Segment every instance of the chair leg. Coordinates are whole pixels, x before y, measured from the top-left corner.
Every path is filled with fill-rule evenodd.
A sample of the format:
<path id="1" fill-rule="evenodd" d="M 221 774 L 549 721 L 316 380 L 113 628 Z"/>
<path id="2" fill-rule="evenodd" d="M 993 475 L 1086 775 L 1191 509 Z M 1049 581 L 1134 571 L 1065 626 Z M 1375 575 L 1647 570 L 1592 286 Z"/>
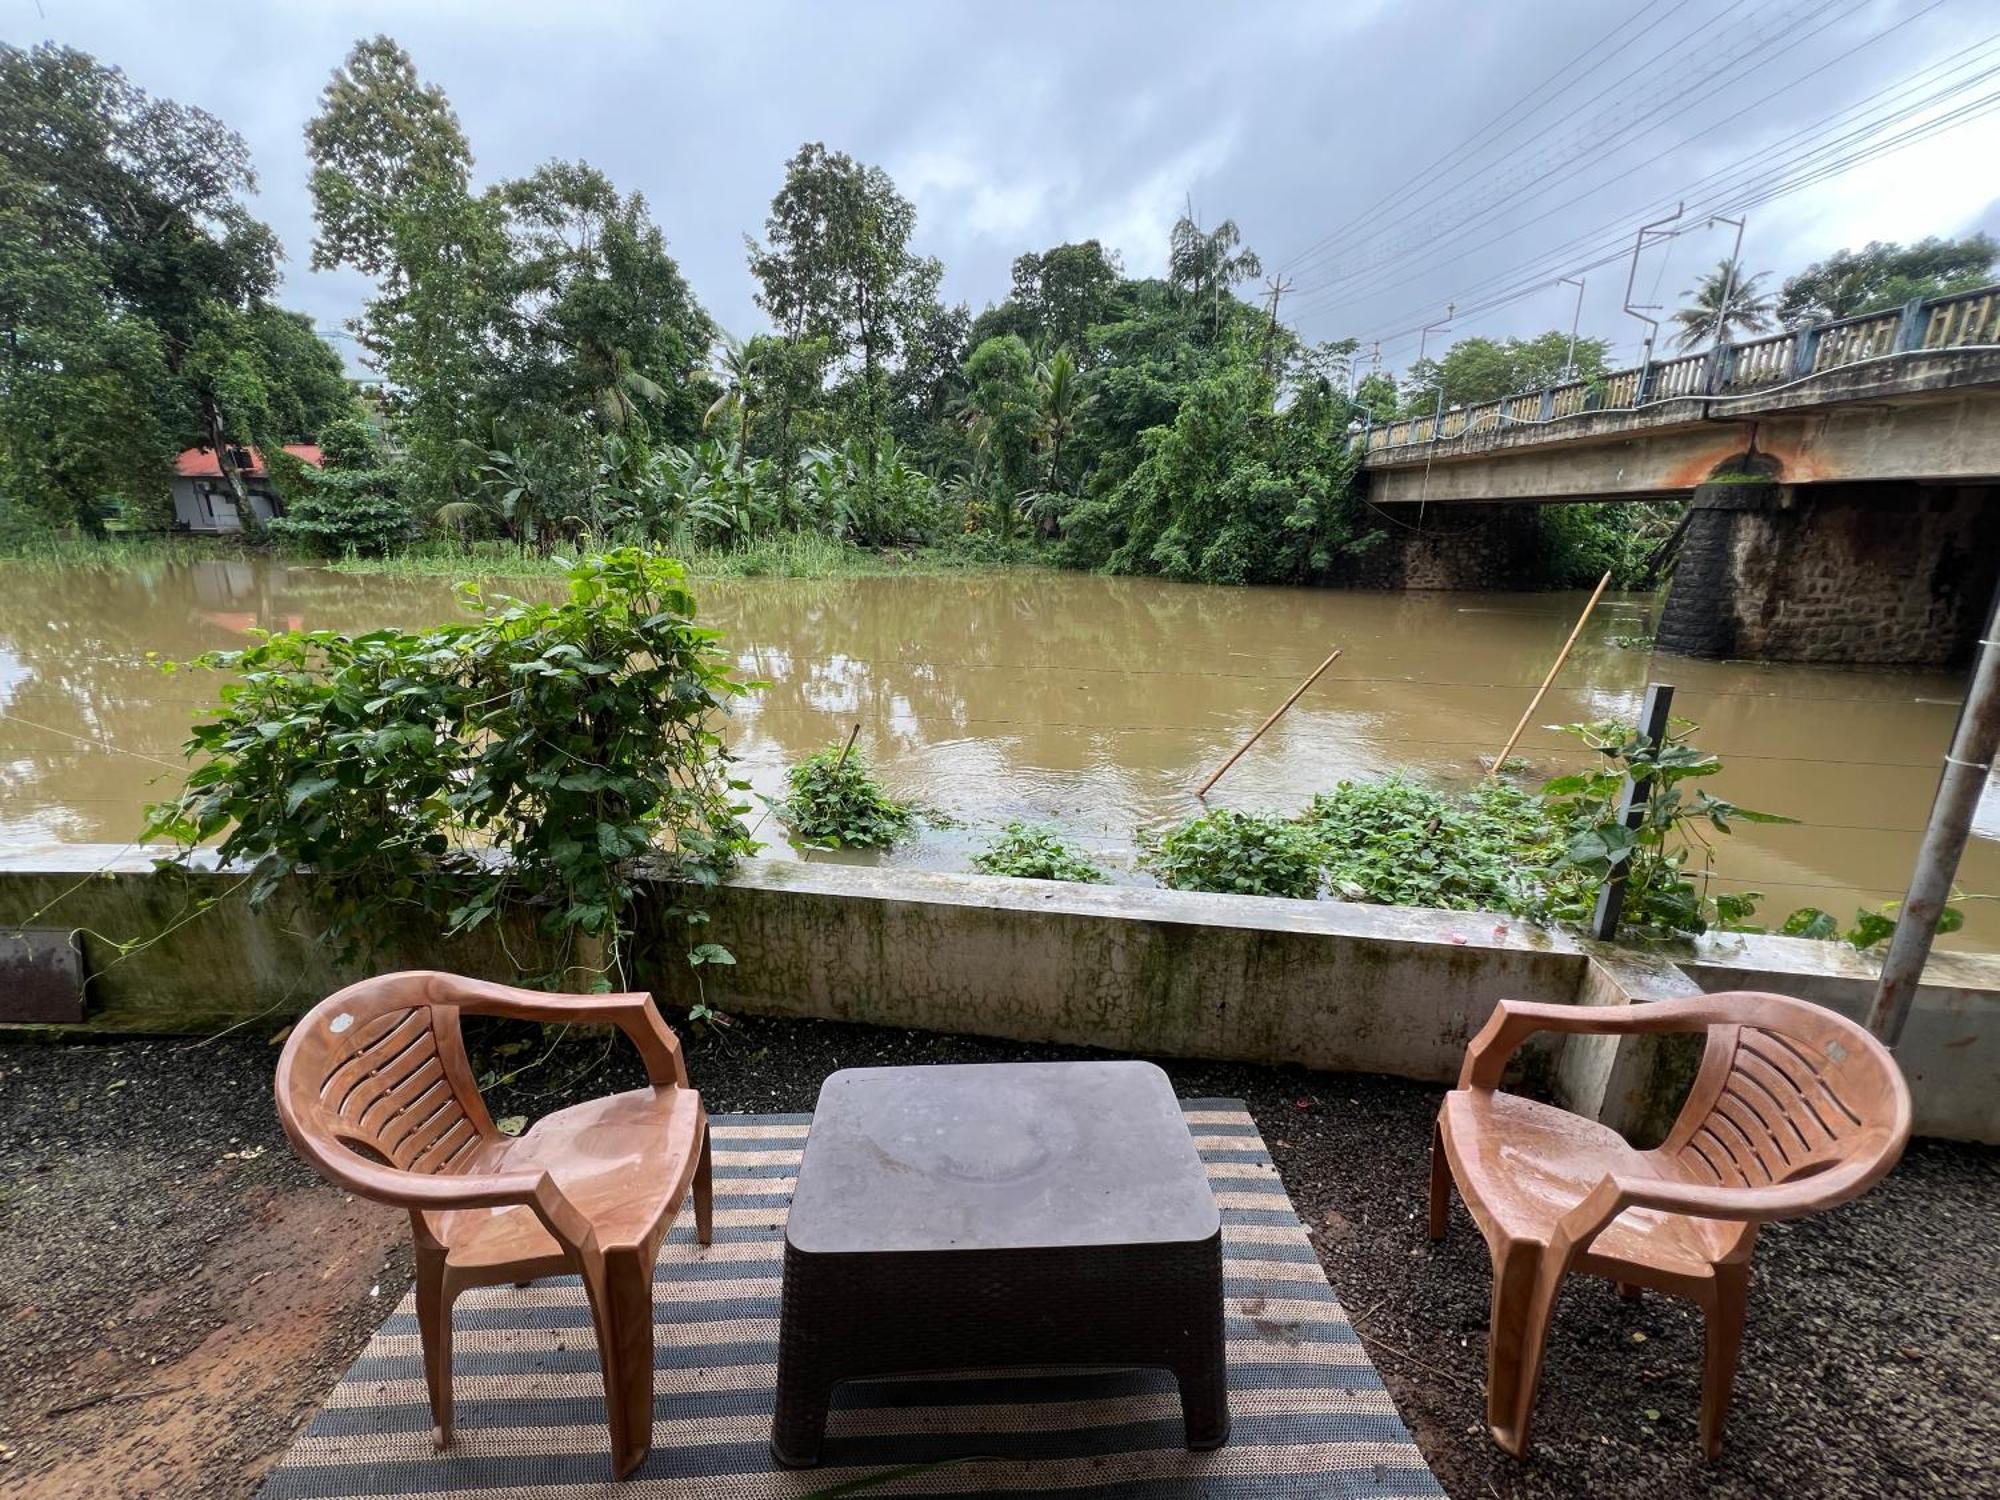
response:
<path id="1" fill-rule="evenodd" d="M 429 1248 L 419 1245 L 416 1250 L 416 1305 L 426 1378 L 434 1420 L 434 1440 L 440 1449 L 450 1445 L 453 1435 L 451 1293 L 446 1283 L 446 1256 L 442 1248 Z"/>
<path id="2" fill-rule="evenodd" d="M 1500 1447 L 1515 1458 L 1525 1457 L 1547 1332 L 1567 1263 L 1533 1242 L 1518 1241 L 1496 1248 L 1488 1346 L 1487 1406 L 1489 1429 Z"/>
<path id="3" fill-rule="evenodd" d="M 1714 1302 L 1705 1309 L 1705 1356 L 1699 1424 L 1700 1439 L 1705 1456 L 1711 1460 L 1719 1455 L 1746 1319 L 1749 1282 L 1748 1264 L 1724 1264 L 1716 1267 Z"/>
<path id="4" fill-rule="evenodd" d="M 1449 1162 L 1444 1150 L 1441 1127 L 1434 1125 L 1430 1157 L 1428 1234 L 1431 1240 L 1438 1241 L 1444 1238 L 1448 1220 L 1451 1177 Z"/>
<path id="5" fill-rule="evenodd" d="M 625 1478 L 644 1460 L 651 1447 L 654 1384 L 652 1274 L 651 1257 L 636 1247 L 625 1247 L 585 1257 L 583 1270 L 600 1352 L 615 1478 Z"/>
<path id="6" fill-rule="evenodd" d="M 698 1243 L 706 1247 L 713 1243 L 713 1204 L 712 1155 L 709 1129 L 704 1124 L 702 1142 L 693 1183 L 692 1193 Z"/>

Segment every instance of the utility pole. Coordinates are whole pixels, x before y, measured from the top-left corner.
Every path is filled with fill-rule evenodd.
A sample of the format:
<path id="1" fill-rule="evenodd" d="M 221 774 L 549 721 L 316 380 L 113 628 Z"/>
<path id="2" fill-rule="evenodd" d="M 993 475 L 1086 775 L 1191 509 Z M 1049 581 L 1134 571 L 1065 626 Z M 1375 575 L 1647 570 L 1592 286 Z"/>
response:
<path id="1" fill-rule="evenodd" d="M 1733 225 L 1736 231 L 1734 245 L 1726 267 L 1723 286 L 1712 337 L 1713 347 L 1721 348 L 1727 324 L 1728 314 L 1739 269 L 1741 247 L 1748 216 L 1732 219 L 1720 215 L 1709 218 L 1707 228 L 1720 223 Z"/>
<path id="2" fill-rule="evenodd" d="M 1944 763 L 1929 818 L 1868 1017 L 1868 1028 L 1893 1049 L 1903 1030 L 1982 795 L 2000 747 L 2000 592 L 1996 592 L 1995 603 L 1979 645 L 1979 654 Z"/>
<path id="3" fill-rule="evenodd" d="M 1660 310 L 1657 304 L 1635 305 L 1631 302 L 1641 253 L 1651 240 L 1671 239 L 1678 231 L 1667 230 L 1663 227 L 1679 220 L 1686 206 L 1682 201 L 1671 215 L 1641 226 L 1636 238 L 1629 271 L 1623 311 L 1648 325 L 1641 361 L 1641 390 L 1637 393 L 1638 401 L 1643 401 L 1646 376 L 1645 369 L 1650 363 L 1659 324 L 1659 320 L 1645 316 L 1646 312 Z"/>
<path id="4" fill-rule="evenodd" d="M 1277 312 L 1281 296 L 1292 289 L 1296 284 L 1280 275 L 1266 281 L 1265 286 L 1270 298 L 1269 317 L 1264 343 L 1263 360 L 1266 379 L 1272 379 L 1272 354 L 1278 325 Z"/>
<path id="5" fill-rule="evenodd" d="M 1563 375 L 1564 384 L 1574 378 L 1575 364 L 1574 359 L 1580 321 L 1581 306 L 1586 282 L 1583 278 L 1565 277 L 1559 278 L 1558 284 L 1572 284 L 1576 286 L 1577 292 Z"/>
<path id="6" fill-rule="evenodd" d="M 1429 332 L 1444 331 L 1449 325 L 1455 313 L 1455 301 L 1448 303 L 1445 318 L 1421 329 L 1419 354 L 1415 366 L 1420 367 L 1424 361 Z M 1435 385 L 1436 395 L 1432 440 L 1437 438 L 1440 428 L 1444 402 L 1444 387 L 1441 369 Z"/>

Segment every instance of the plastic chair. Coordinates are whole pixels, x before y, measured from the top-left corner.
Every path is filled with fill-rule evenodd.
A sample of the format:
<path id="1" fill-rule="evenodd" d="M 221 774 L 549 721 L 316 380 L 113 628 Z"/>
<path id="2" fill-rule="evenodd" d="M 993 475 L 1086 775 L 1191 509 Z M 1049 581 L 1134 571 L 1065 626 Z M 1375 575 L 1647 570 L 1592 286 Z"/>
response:
<path id="1" fill-rule="evenodd" d="M 415 1244 L 417 1309 L 437 1444 L 446 1447 L 452 1438 L 451 1306 L 465 1289 L 578 1272 L 588 1295 L 602 1362 L 614 1474 L 622 1479 L 644 1459 L 651 1444 L 653 1387 L 653 1269 L 659 1247 L 691 1185 L 699 1241 L 712 1242 L 712 1187 L 707 1121 L 676 1040 L 645 994 L 570 995 L 523 990 L 422 970 L 377 977 L 343 989 L 315 1006 L 292 1030 L 277 1066 L 277 1111 L 294 1148 L 326 1178 L 363 1197 L 409 1210 Z M 641 1053 L 651 1087 L 596 1099 L 548 1115 L 516 1139 L 496 1131 L 470 1070 L 461 1034 L 462 1013 L 544 1022 L 616 1025 Z"/>
<path id="2" fill-rule="evenodd" d="M 1718 1454 L 1745 1321 L 1751 1255 L 1759 1224 L 1820 1211 L 1859 1196 L 1891 1170 L 1910 1135 L 1911 1105 L 1906 1083 L 1889 1052 L 1865 1029 L 1820 1006 L 1774 993 L 1733 992 L 1610 1008 L 1502 1002 L 1467 1051 L 1458 1087 L 1446 1096 L 1435 1128 L 1430 1173 L 1429 1236 L 1442 1239 L 1454 1180 L 1487 1242 L 1494 1271 L 1488 1343 L 1487 1417 L 1494 1439 L 1515 1458 L 1525 1454 L 1546 1334 L 1563 1279 L 1572 1271 L 1612 1278 L 1628 1298 L 1645 1286 L 1695 1301 L 1706 1314 L 1706 1351 L 1699 1425 L 1705 1455 Z M 1707 1044 L 1697 1076 L 1672 1131 L 1657 1150 L 1637 1150 L 1603 1124 L 1499 1090 L 1503 1069 L 1527 1036 L 1544 1031 L 1605 1034 L 1707 1031 Z"/>

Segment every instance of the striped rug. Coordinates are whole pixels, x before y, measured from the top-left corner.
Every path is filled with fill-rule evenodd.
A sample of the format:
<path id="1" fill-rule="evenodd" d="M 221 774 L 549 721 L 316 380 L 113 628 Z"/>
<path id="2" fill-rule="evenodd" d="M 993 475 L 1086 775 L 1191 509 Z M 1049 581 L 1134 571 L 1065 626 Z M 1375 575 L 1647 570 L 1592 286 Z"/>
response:
<path id="1" fill-rule="evenodd" d="M 810 1115 L 715 1116 L 716 1244 L 699 1249 L 685 1213 L 660 1257 L 656 1301 L 656 1414 L 652 1454 L 631 1480 L 610 1481 L 598 1359 L 584 1296 L 575 1277 L 466 1293 L 455 1307 L 456 1446 L 442 1456 L 434 1451 L 412 1298 L 404 1297 L 263 1488 L 263 1500 L 449 1495 L 461 1500 L 693 1500 L 800 1500 L 895 1469 L 973 1453 L 980 1457 L 867 1486 L 863 1496 L 935 1496 L 990 1492 L 1088 1497 L 1256 1497 L 1441 1496 L 1323 1274 L 1249 1114 L 1236 1100 L 1187 1101 L 1184 1111 L 1223 1211 L 1232 1438 L 1219 1452 L 1187 1453 L 1172 1379 L 1155 1371 L 1032 1371 L 993 1376 L 851 1383 L 838 1388 L 819 1470 L 778 1472 L 768 1456 L 785 1214 Z"/>

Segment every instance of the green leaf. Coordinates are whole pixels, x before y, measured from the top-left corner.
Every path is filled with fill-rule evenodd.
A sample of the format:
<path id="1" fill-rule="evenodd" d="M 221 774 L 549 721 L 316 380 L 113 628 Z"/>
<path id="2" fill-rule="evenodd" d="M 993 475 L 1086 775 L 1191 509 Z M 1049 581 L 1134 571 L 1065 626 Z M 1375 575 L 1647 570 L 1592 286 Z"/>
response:
<path id="1" fill-rule="evenodd" d="M 734 967 L 736 961 L 732 953 L 723 946 L 713 943 L 703 943 L 695 946 L 688 954 L 688 960 L 691 966 L 700 966 L 706 964 L 717 964 Z"/>
<path id="2" fill-rule="evenodd" d="M 284 806 L 286 814 L 295 813 L 307 801 L 337 787 L 339 783 L 334 777 L 301 777 L 292 782 L 287 789 Z"/>

